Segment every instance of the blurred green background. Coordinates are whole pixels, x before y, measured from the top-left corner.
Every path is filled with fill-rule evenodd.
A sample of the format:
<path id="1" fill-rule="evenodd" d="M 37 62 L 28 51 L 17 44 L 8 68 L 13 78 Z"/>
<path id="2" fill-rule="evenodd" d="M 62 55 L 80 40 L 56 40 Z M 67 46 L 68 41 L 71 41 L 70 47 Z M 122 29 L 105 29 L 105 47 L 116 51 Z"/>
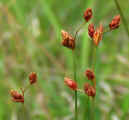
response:
<path id="1" fill-rule="evenodd" d="M 113 17 L 119 13 L 115 5 L 114 0 L 27 0 L 0 0 L 0 120 L 74 120 L 74 94 L 64 84 L 63 76 L 73 77 L 73 60 L 71 51 L 61 46 L 61 36 L 60 32 L 62 28 L 73 34 L 79 25 L 84 22 L 83 17 L 83 13 L 88 7 L 92 7 L 94 17 L 92 21 L 98 26 L 100 22 L 105 26 L 107 26 Z M 103 39 L 97 51 L 96 67 L 97 81 L 97 92 L 95 113 L 96 113 L 95 120 L 129 120 L 129 38 L 126 33 L 122 21 L 119 29 L 108 33 L 104 34 Z M 87 32 L 87 26 L 86 24 L 79 33 L 77 48 L 77 76 L 80 87 L 87 81 L 84 76 L 84 71 L 90 66 L 92 57 L 92 48 L 90 39 Z M 28 74 L 33 71 L 38 73 L 38 83 L 30 88 L 25 95 L 25 100 L 24 113 L 23 110 L 23 106 L 18 103 L 13 103 L 9 94 L 9 90 L 13 88 L 17 90 L 22 87 L 26 86 L 28 82 Z M 79 120 L 87 120 L 91 107 L 88 103 L 87 96 L 81 95 L 79 93 L 79 101 L 78 105 L 79 113 Z M 125 17 L 128 22 L 129 20 L 129 0 L 118 0 Z"/>

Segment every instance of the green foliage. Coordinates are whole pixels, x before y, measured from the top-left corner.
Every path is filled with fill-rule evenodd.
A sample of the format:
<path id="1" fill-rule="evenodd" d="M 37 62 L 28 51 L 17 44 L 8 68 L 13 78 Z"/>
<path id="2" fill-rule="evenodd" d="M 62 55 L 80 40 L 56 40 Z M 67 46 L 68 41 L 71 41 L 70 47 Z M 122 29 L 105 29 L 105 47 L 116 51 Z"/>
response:
<path id="1" fill-rule="evenodd" d="M 73 93 L 64 84 L 63 78 L 66 76 L 73 77 L 73 60 L 71 51 L 61 46 L 61 37 L 60 30 L 64 29 L 74 35 L 77 28 L 84 21 L 82 16 L 84 11 L 88 6 L 94 9 L 93 21 L 97 27 L 101 21 L 106 26 L 111 21 L 112 17 L 119 13 L 116 8 L 114 1 L 112 0 L 107 1 L 103 0 L 74 0 L 32 0 L 28 1 L 24 0 L 1 0 L 0 3 L 0 73 L 0 120 L 9 120 L 22 119 L 22 115 L 23 108 L 21 104 L 13 103 L 9 95 L 9 89 L 18 89 L 28 83 L 28 74 L 33 71 L 38 73 L 38 83 L 31 88 L 25 95 L 25 100 L 26 112 L 25 119 L 40 120 L 61 120 L 65 119 L 72 120 L 74 113 L 74 100 Z M 97 95 L 95 103 L 96 120 L 110 120 L 114 115 L 123 120 L 129 115 L 129 76 L 129 46 L 129 41 L 121 21 L 121 26 L 115 31 L 104 34 L 102 42 L 97 50 L 96 66 L 97 82 Z M 91 65 L 92 49 L 91 42 L 87 30 L 88 24 L 83 27 L 78 36 L 77 47 L 77 78 L 79 83 L 79 87 L 84 87 L 82 86 L 86 81 L 84 74 L 85 70 Z M 87 120 L 92 105 L 86 95 L 79 94 L 79 120 Z M 129 10 L 127 2 L 123 2 L 123 0 L 118 0 L 127 20 L 129 19 L 128 12 Z"/>

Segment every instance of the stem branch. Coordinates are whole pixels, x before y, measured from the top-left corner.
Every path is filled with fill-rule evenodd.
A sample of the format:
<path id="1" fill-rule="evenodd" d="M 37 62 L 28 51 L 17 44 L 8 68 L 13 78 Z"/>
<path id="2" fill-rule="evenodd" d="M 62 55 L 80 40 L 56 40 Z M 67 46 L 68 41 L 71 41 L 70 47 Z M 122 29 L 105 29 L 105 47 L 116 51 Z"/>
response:
<path id="1" fill-rule="evenodd" d="M 76 40 L 77 35 L 78 33 L 81 29 L 86 23 L 87 22 L 85 22 L 81 24 L 77 30 L 76 30 L 74 39 Z"/>

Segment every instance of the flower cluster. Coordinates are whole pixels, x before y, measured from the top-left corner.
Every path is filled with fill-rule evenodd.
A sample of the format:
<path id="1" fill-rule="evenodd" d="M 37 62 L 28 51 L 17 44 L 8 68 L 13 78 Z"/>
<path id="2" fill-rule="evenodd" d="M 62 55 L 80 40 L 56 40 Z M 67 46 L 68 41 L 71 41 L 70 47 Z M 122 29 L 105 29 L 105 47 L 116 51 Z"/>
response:
<path id="1" fill-rule="evenodd" d="M 109 25 L 110 30 L 112 30 L 118 28 L 120 24 L 120 15 L 118 15 L 114 17 Z"/>
<path id="2" fill-rule="evenodd" d="M 100 42 L 101 42 L 103 37 L 103 33 L 106 32 L 105 29 L 102 24 L 99 24 L 99 26 L 95 27 L 93 23 L 90 23 L 88 26 L 88 34 L 92 40 L 93 41 L 93 45 L 98 46 Z M 95 97 L 96 93 L 96 82 L 95 77 L 94 70 L 90 69 L 87 69 L 85 73 L 85 75 L 90 82 L 92 84 L 86 83 L 85 82 L 84 89 L 84 93 L 88 95 L 88 96 Z M 67 32 L 63 30 L 61 31 L 62 37 L 62 45 L 73 50 L 76 48 L 75 44 L 76 40 L 76 36 L 81 27 L 76 31 L 76 33 L 74 37 Z M 119 27 L 120 23 L 120 15 L 116 15 L 118 16 L 115 16 L 109 24 L 108 29 L 110 31 L 115 29 Z M 79 88 L 78 90 L 77 83 L 75 81 L 67 77 L 63 79 L 65 83 L 71 90 L 76 91 L 80 90 Z M 83 17 L 85 21 L 85 23 L 81 25 L 83 25 L 89 22 L 93 16 L 93 13 L 91 8 L 87 8 L 83 15 Z"/>
<path id="3" fill-rule="evenodd" d="M 88 83 L 85 83 L 84 88 L 85 93 L 89 96 L 90 96 L 94 97 L 96 94 L 96 89 Z"/>
<path id="4" fill-rule="evenodd" d="M 88 33 L 91 38 L 92 39 L 94 44 L 95 44 L 97 47 L 102 39 L 104 31 L 104 28 L 102 24 L 98 25 L 100 26 L 95 29 L 93 22 L 92 24 L 91 22 L 88 26 Z M 75 47 L 75 37 L 74 37 L 67 32 L 63 30 L 61 31 L 62 37 L 62 45 L 73 50 Z M 120 23 L 120 15 L 116 15 L 118 16 L 115 16 L 109 24 L 109 29 L 112 30 L 113 30 L 119 27 Z M 87 8 L 85 12 L 84 13 L 83 17 L 86 22 L 86 23 L 90 21 L 93 16 L 93 13 L 91 8 Z"/>
<path id="5" fill-rule="evenodd" d="M 65 84 L 71 89 L 75 91 L 77 90 L 77 83 L 71 79 L 67 77 L 65 77 L 64 80 Z"/>
<path id="6" fill-rule="evenodd" d="M 85 73 L 85 74 L 89 81 L 90 80 L 94 80 L 95 78 L 95 76 L 93 70 L 89 69 L 87 69 Z"/>
<path id="7" fill-rule="evenodd" d="M 12 98 L 12 101 L 17 102 L 25 103 L 24 102 L 24 94 L 22 93 L 23 94 L 16 92 L 18 91 L 12 90 L 11 89 L 10 94 Z"/>
<path id="8" fill-rule="evenodd" d="M 92 18 L 93 12 L 92 14 L 92 9 L 90 8 L 86 8 L 88 9 L 84 12 L 84 16 L 83 16 L 86 22 L 87 22 Z"/>
<path id="9" fill-rule="evenodd" d="M 92 24 L 89 24 L 88 29 L 88 33 L 91 38 L 93 38 L 93 36 L 95 32 L 94 24 L 90 23 Z"/>
<path id="10" fill-rule="evenodd" d="M 85 83 L 84 86 L 84 90 L 85 94 L 87 94 L 89 96 L 94 97 L 96 95 L 96 91 L 94 82 L 95 76 L 93 71 L 89 69 L 87 69 L 85 73 L 86 76 L 89 81 L 90 79 L 93 83 L 93 86 L 88 83 Z M 77 86 L 77 83 L 73 80 L 67 77 L 64 78 L 64 82 L 71 90 L 75 91 L 79 90 Z"/>
<path id="11" fill-rule="evenodd" d="M 89 81 L 90 80 L 92 82 L 93 86 L 88 83 L 85 83 L 84 88 L 85 93 L 89 96 L 90 96 L 94 97 L 96 94 L 96 86 L 95 75 L 93 71 L 94 70 L 88 69 L 87 69 L 85 73 L 85 75 Z"/>
<path id="12" fill-rule="evenodd" d="M 75 39 L 67 32 L 63 30 L 61 31 L 63 42 L 62 40 L 62 45 L 73 50 L 75 47 Z"/>
<path id="13" fill-rule="evenodd" d="M 95 45 L 98 46 L 98 45 L 102 39 L 103 34 L 104 30 L 103 25 L 102 24 L 98 25 L 100 26 L 95 29 L 94 25 L 92 22 L 90 25 L 89 23 L 88 29 L 88 33 L 91 38 L 92 38 Z M 109 29 L 112 30 L 118 28 L 120 24 L 120 15 L 116 15 L 118 16 L 115 16 L 111 22 L 109 24 Z"/>
<path id="14" fill-rule="evenodd" d="M 29 86 L 37 82 L 37 74 L 34 72 L 33 72 L 29 74 L 29 83 L 30 81 L 29 85 L 27 85 L 23 90 L 21 87 L 20 91 L 21 89 L 21 93 L 17 92 L 19 91 L 14 90 L 10 90 L 10 94 L 12 98 L 13 103 L 14 102 L 17 102 L 24 103 L 24 94 L 28 87 Z"/>
<path id="15" fill-rule="evenodd" d="M 63 30 L 61 31 L 62 39 L 62 44 L 63 46 L 73 50 L 75 49 L 75 45 L 77 45 L 75 43 L 76 33 L 74 37 L 67 32 Z M 87 10 L 85 11 L 83 16 L 86 22 L 90 22 L 89 21 L 92 17 L 92 9 L 91 8 L 87 8 Z M 78 31 L 77 29 L 76 34 Z"/>
<path id="16" fill-rule="evenodd" d="M 96 46 L 98 46 L 98 45 L 102 39 L 103 31 L 103 27 L 101 23 L 100 26 L 97 28 L 96 29 L 93 35 L 93 41 Z"/>
<path id="17" fill-rule="evenodd" d="M 32 72 L 29 76 L 30 84 L 33 84 L 37 82 L 37 74 L 34 72 Z"/>

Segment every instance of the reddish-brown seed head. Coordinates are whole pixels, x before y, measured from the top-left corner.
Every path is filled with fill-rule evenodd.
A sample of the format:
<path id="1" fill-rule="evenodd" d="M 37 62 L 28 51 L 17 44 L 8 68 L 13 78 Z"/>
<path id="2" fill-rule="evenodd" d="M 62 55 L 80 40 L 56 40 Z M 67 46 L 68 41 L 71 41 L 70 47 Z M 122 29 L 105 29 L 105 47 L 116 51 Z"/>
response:
<path id="1" fill-rule="evenodd" d="M 85 11 L 83 16 L 86 22 L 88 22 L 92 17 L 92 9 L 91 8 L 87 8 L 86 11 Z"/>
<path id="2" fill-rule="evenodd" d="M 96 46 L 98 46 L 98 45 L 102 39 L 103 33 L 103 25 L 101 23 L 100 25 L 96 30 L 93 35 L 93 41 Z"/>
<path id="3" fill-rule="evenodd" d="M 95 97 L 94 96 L 96 95 L 96 91 L 94 87 L 87 83 L 85 83 L 84 88 L 85 93 L 89 96 Z"/>
<path id="4" fill-rule="evenodd" d="M 93 80 L 95 77 L 93 70 L 89 69 L 87 69 L 85 73 L 85 74 L 88 79 L 89 80 Z"/>
<path id="5" fill-rule="evenodd" d="M 69 78 L 67 77 L 64 78 L 64 83 L 71 89 L 75 91 L 76 89 L 77 91 L 77 83 Z"/>
<path id="6" fill-rule="evenodd" d="M 109 25 L 110 30 L 112 30 L 118 28 L 120 24 L 120 15 L 116 15 L 118 16 L 115 16 L 112 20 Z"/>
<path id="7" fill-rule="evenodd" d="M 91 38 L 93 38 L 94 32 L 95 32 L 94 25 L 95 24 L 89 24 L 88 27 L 88 33 Z"/>
<path id="8" fill-rule="evenodd" d="M 37 74 L 34 72 L 33 72 L 29 74 L 29 78 L 30 84 L 33 84 L 37 82 Z"/>
<path id="9" fill-rule="evenodd" d="M 75 39 L 67 32 L 63 30 L 61 31 L 62 39 L 62 45 L 65 47 L 69 48 L 73 50 L 75 47 Z"/>
<path id="10" fill-rule="evenodd" d="M 10 92 L 11 98 L 12 96 L 12 101 L 17 102 L 25 103 L 24 102 L 24 96 L 16 91 L 15 90 L 11 90 Z"/>

